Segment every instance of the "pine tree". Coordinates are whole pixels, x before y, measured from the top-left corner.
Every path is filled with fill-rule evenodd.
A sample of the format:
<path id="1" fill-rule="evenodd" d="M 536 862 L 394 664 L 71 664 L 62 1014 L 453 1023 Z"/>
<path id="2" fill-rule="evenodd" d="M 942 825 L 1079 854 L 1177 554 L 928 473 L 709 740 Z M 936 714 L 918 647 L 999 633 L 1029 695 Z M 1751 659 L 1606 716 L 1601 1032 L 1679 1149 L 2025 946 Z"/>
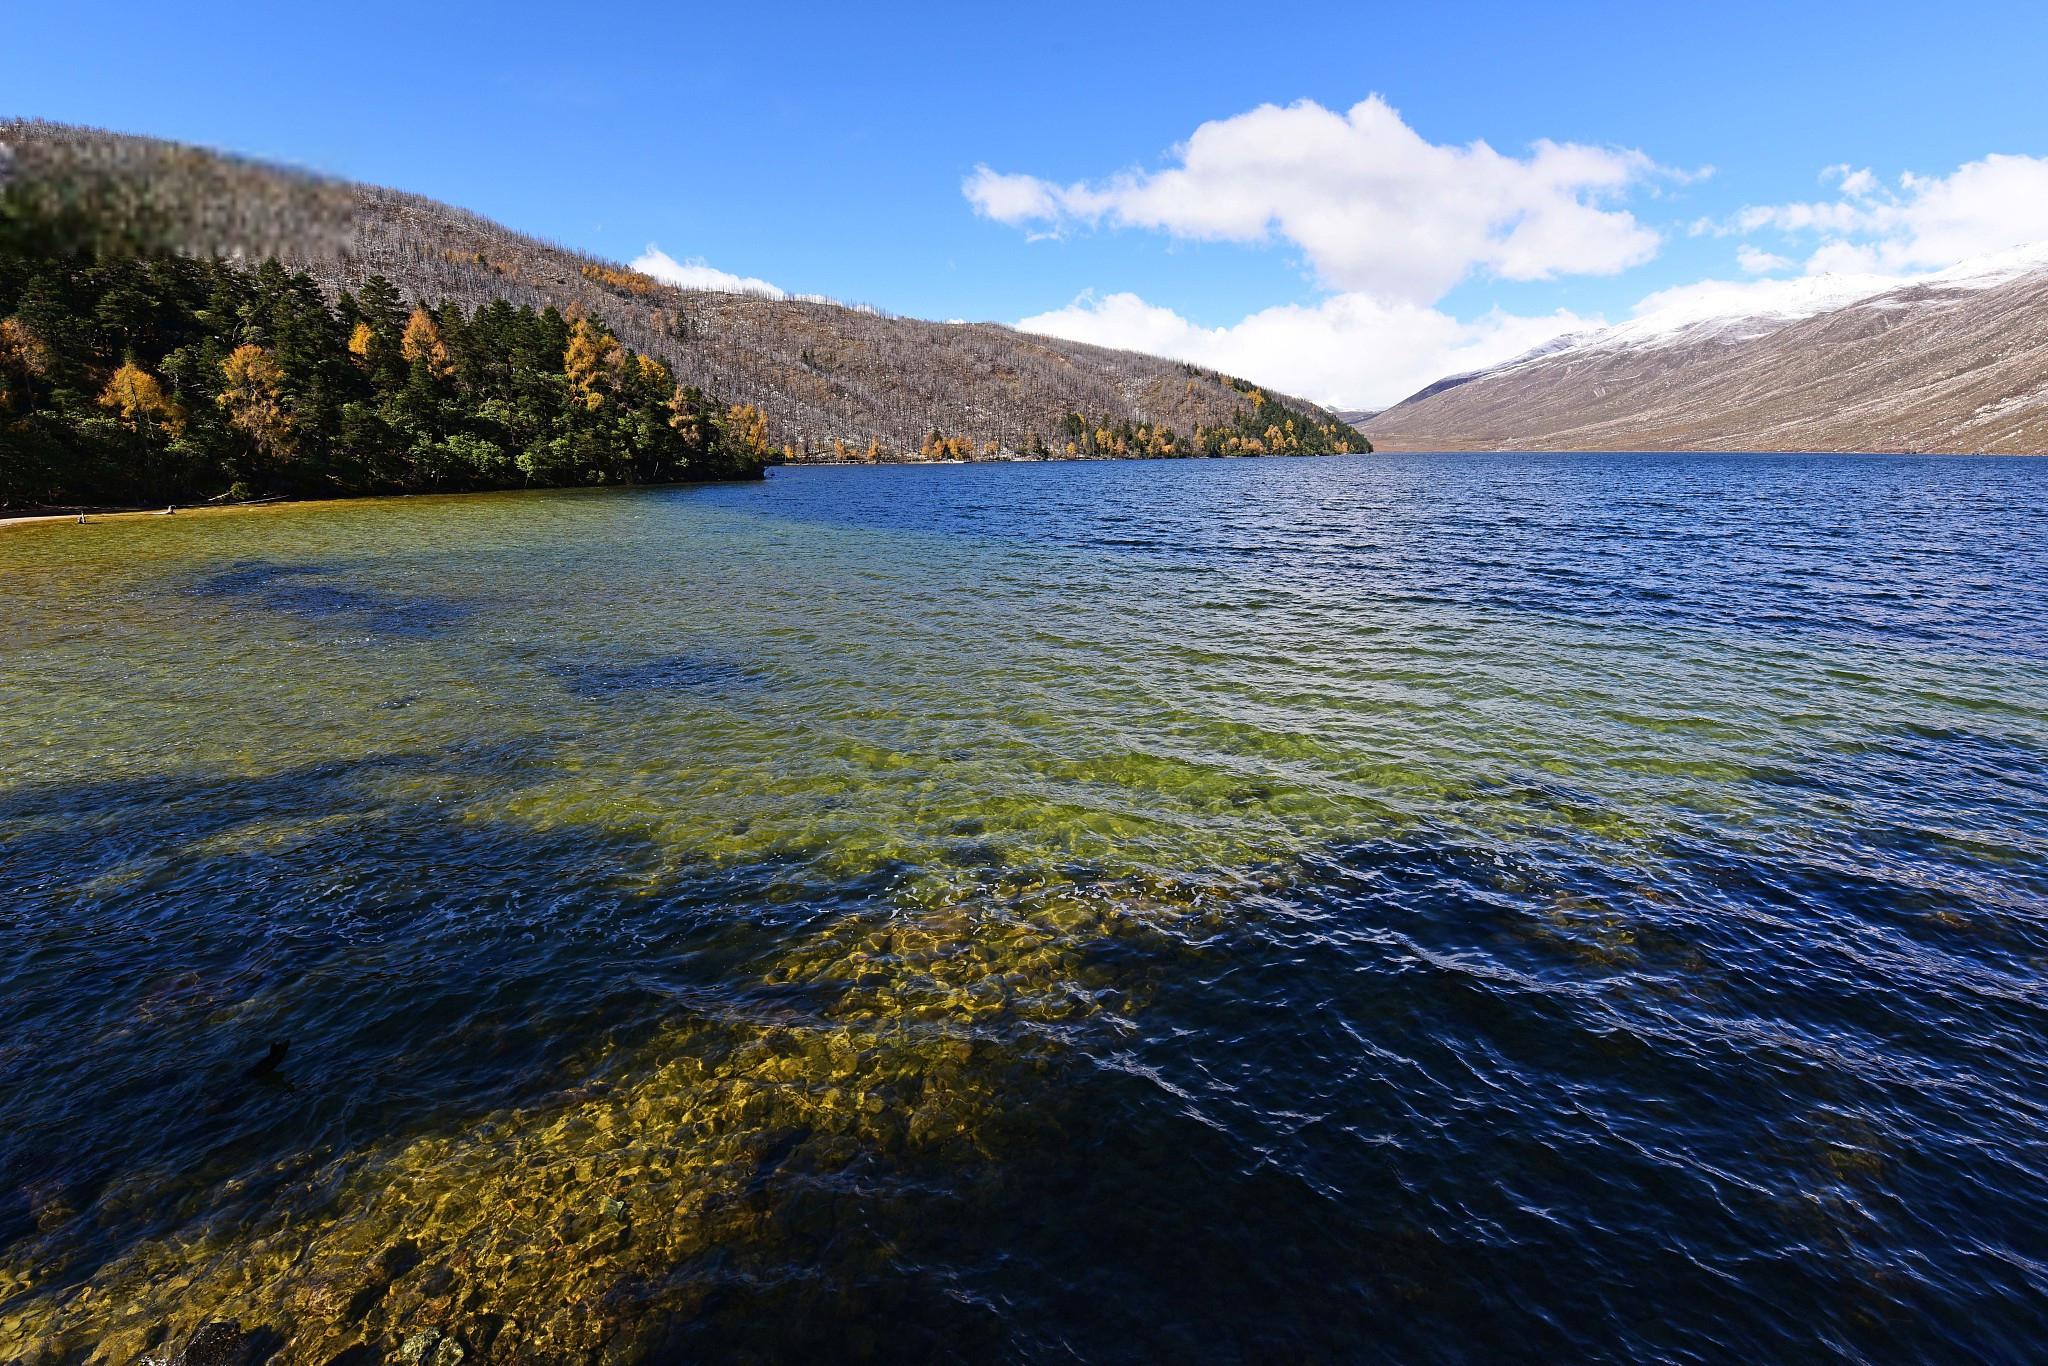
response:
<path id="1" fill-rule="evenodd" d="M 394 338 L 398 336 L 407 318 L 407 312 L 402 298 L 390 281 L 381 275 L 371 275 L 354 298 L 358 318 L 379 335 Z"/>

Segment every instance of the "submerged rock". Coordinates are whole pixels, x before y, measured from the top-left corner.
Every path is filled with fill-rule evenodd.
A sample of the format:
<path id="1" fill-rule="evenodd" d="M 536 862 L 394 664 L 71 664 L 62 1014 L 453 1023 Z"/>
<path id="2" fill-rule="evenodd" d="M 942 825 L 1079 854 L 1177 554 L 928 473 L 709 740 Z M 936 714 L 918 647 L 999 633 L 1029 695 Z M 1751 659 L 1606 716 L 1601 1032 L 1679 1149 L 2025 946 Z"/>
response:
<path id="1" fill-rule="evenodd" d="M 467 1358 L 468 1352 L 458 1338 L 437 1328 L 426 1328 L 405 1337 L 396 1349 L 396 1358 L 407 1366 L 457 1366 Z"/>
<path id="2" fill-rule="evenodd" d="M 255 1079 L 274 1078 L 289 1052 L 289 1040 L 271 1041 L 265 1056 L 252 1065 L 247 1071 L 248 1076 Z"/>
<path id="3" fill-rule="evenodd" d="M 179 1351 L 169 1356 L 143 1356 L 137 1366 L 255 1366 L 271 1357 L 282 1343 L 278 1335 L 265 1328 L 246 1333 L 236 1320 L 211 1320 L 194 1331 Z"/>

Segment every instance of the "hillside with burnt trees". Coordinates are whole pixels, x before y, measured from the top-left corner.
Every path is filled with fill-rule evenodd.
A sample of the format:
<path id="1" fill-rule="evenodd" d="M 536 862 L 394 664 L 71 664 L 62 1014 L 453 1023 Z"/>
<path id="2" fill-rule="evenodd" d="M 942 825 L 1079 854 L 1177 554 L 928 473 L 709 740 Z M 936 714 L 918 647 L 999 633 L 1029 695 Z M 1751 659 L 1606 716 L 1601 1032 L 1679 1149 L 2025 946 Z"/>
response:
<path id="1" fill-rule="evenodd" d="M 1316 454 L 1370 449 L 1364 438 L 1320 408 L 1227 376 L 1163 359 L 1024 334 L 1002 325 L 925 323 L 831 302 L 680 290 L 633 271 L 514 233 L 482 218 L 417 196 L 348 183 L 157 140 L 19 119 L 0 123 L 13 188 L 85 208 L 93 219 L 195 259 L 255 263 L 274 258 L 288 276 L 302 274 L 341 316 L 375 277 L 389 282 L 402 305 L 472 317 L 496 306 L 589 321 L 623 350 L 660 364 L 676 388 L 716 397 L 717 411 L 757 409 L 771 458 L 900 460 L 1048 456 Z"/>

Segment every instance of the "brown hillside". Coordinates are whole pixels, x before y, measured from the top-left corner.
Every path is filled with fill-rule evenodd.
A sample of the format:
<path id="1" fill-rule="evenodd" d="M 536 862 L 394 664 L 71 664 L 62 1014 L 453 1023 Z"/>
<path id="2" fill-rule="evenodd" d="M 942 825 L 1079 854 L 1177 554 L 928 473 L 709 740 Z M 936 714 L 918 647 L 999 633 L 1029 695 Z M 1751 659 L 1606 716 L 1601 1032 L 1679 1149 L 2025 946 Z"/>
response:
<path id="1" fill-rule="evenodd" d="M 1424 391 L 1360 424 L 1385 449 L 1713 450 L 2048 453 L 2048 271 L 2028 270 L 1996 282 L 1914 284 L 1806 318 L 1747 326 L 1697 329 L 1647 345 L 1591 344 L 1569 347 Z"/>
<path id="2" fill-rule="evenodd" d="M 0 141 L 12 146 L 16 175 L 88 183 L 157 226 L 183 251 L 256 259 L 274 255 L 335 293 L 381 273 L 419 302 L 453 300 L 471 308 L 494 299 L 585 313 L 606 322 L 629 347 L 665 359 L 680 381 L 769 412 L 772 441 L 814 458 L 831 458 L 836 440 L 858 451 L 877 441 L 888 456 L 912 456 L 932 430 L 1010 451 L 1025 448 L 1034 435 L 1058 450 L 1067 413 L 1078 412 L 1093 426 L 1124 422 L 1162 425 L 1187 438 L 1199 427 L 1226 427 L 1251 410 L 1247 384 L 1164 359 L 1020 333 L 1000 324 L 931 324 L 835 303 L 680 290 L 603 261 L 513 232 L 481 217 L 415 195 L 351 183 L 159 140 L 28 120 L 0 121 Z M 1335 419 L 1313 404 L 1282 399 L 1302 420 L 1322 427 Z"/>

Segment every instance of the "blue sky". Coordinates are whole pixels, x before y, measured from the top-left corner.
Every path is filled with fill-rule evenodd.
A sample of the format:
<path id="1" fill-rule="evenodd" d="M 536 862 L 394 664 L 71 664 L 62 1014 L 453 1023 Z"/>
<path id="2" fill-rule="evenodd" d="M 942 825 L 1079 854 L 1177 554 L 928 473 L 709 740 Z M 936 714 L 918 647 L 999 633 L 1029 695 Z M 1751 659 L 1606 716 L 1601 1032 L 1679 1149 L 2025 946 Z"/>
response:
<path id="1" fill-rule="evenodd" d="M 1587 320 L 1623 320 L 1648 296 L 1708 279 L 1779 285 L 1824 268 L 1903 277 L 2048 230 L 2047 100 L 2048 5 L 1235 5 L 832 6 L 632 5 L 76 6 L 11 0 L 0 28 L 0 109 L 220 146 L 444 198 L 530 232 L 626 261 L 656 244 L 669 258 L 918 316 L 999 320 L 1185 353 L 1330 402 L 1381 403 L 1438 372 Z M 1207 125 L 1208 165 L 1184 168 L 1181 149 Z"/>

